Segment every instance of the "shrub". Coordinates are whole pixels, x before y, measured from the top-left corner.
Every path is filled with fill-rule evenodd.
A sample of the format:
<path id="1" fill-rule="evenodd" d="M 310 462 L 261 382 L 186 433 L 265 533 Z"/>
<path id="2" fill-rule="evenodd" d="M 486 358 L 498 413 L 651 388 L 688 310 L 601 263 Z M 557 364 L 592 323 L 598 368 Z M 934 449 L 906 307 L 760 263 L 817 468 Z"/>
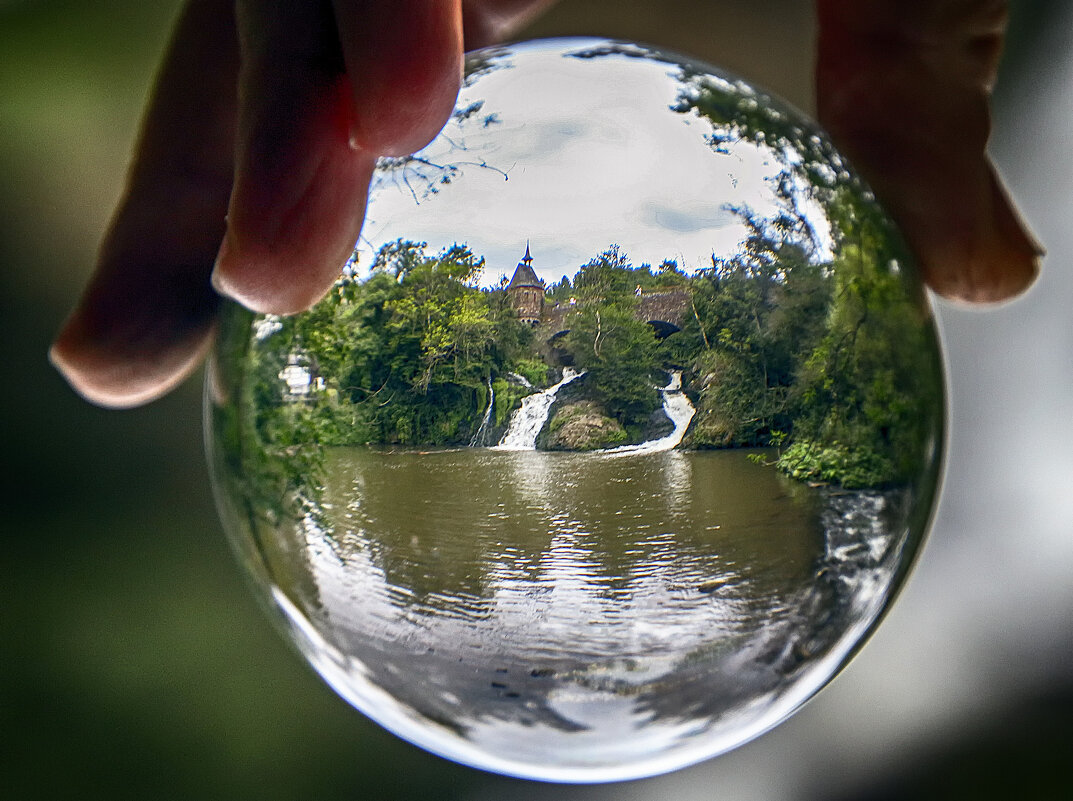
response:
<path id="1" fill-rule="evenodd" d="M 874 450 L 864 447 L 850 448 L 838 442 L 823 446 L 809 440 L 798 440 L 789 446 L 778 459 L 778 467 L 794 478 L 803 481 L 819 481 L 838 484 L 848 489 L 880 486 L 892 482 L 896 477 L 895 467 L 891 461 Z"/>

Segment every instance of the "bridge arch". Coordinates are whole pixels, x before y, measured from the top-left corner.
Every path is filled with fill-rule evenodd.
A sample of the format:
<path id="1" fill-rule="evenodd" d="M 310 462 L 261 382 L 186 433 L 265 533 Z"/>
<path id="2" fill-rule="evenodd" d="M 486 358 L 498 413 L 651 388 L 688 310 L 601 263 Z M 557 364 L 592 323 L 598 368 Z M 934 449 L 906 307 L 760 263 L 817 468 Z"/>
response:
<path id="1" fill-rule="evenodd" d="M 661 340 L 681 330 L 680 326 L 671 321 L 659 319 L 652 319 L 645 321 L 652 327 L 657 339 Z"/>

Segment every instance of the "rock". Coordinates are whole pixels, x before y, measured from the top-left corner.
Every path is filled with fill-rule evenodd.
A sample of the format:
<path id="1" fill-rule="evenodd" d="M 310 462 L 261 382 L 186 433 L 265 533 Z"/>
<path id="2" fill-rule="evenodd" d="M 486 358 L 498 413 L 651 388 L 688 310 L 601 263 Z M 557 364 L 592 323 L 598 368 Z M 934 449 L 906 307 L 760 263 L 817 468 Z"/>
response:
<path id="1" fill-rule="evenodd" d="M 740 426 L 734 422 L 733 415 L 720 406 L 718 395 L 715 389 L 723 373 L 723 365 L 717 361 L 714 369 L 710 369 L 697 375 L 690 383 L 686 390 L 692 390 L 693 401 L 697 410 L 681 446 L 690 449 L 722 449 L 744 444 L 739 441 Z"/>
<path id="2" fill-rule="evenodd" d="M 591 450 L 619 445 L 625 442 L 627 437 L 625 429 L 615 420 L 604 413 L 598 404 L 590 400 L 583 400 L 570 403 L 565 403 L 557 407 L 548 425 L 546 439 L 542 447 L 548 450 Z"/>
<path id="3" fill-rule="evenodd" d="M 660 407 L 652 411 L 642 430 L 641 442 L 645 442 L 651 440 L 658 439 L 671 433 L 674 429 L 674 424 L 666 414 L 661 403 Z"/>
<path id="4" fill-rule="evenodd" d="M 689 431 L 683 441 L 682 446 L 695 449 L 717 448 L 726 448 L 735 445 L 736 428 L 716 410 L 701 406 L 692 422 Z"/>

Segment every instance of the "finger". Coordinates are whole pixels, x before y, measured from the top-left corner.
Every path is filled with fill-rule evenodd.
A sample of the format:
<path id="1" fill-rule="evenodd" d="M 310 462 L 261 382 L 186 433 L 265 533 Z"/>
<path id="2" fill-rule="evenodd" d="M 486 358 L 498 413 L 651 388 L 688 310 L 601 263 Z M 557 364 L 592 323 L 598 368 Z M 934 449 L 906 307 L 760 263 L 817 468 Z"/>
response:
<path id="1" fill-rule="evenodd" d="M 1026 289 L 1036 277 L 1041 249 L 1016 213 L 986 152 L 991 127 L 989 101 L 1005 33 L 1007 5 L 1003 0 L 818 0 L 820 29 L 817 74 L 817 102 L 820 119 L 842 149 L 864 175 L 899 224 L 919 260 L 924 280 L 937 292 L 948 297 L 976 302 L 1007 299 Z"/>
<path id="2" fill-rule="evenodd" d="M 239 28 L 243 59 L 240 93 L 241 117 L 235 186 L 228 215 L 228 229 L 213 278 L 216 288 L 258 311 L 289 313 L 307 308 L 319 299 L 337 277 L 360 232 L 375 155 L 407 153 L 424 145 L 439 132 L 455 103 L 461 79 L 461 16 L 458 0 L 397 0 L 391 3 L 355 0 L 301 4 L 252 0 L 239 5 Z"/>
<path id="3" fill-rule="evenodd" d="M 286 0 L 249 0 L 237 6 L 242 65 L 239 82 L 239 119 L 234 186 L 228 211 L 227 233 L 217 259 L 212 281 L 219 290 L 257 311 L 287 314 L 302 311 L 320 299 L 340 273 L 360 233 L 375 153 L 351 143 L 355 116 L 350 84 L 346 77 L 331 7 L 328 2 L 293 3 Z"/>
<path id="4" fill-rule="evenodd" d="M 465 49 L 470 50 L 490 45 L 502 41 L 536 17 L 556 2 L 556 0 L 463 0 L 463 25 L 465 37 Z"/>
<path id="5" fill-rule="evenodd" d="M 357 145 L 380 155 L 403 155 L 420 149 L 439 133 L 454 106 L 462 78 L 462 22 L 460 0 L 333 0 L 346 67 L 351 77 L 355 109 L 352 132 Z"/>
<path id="6" fill-rule="evenodd" d="M 100 250 L 97 268 L 81 300 L 50 350 L 50 359 L 78 392 L 97 404 L 114 407 L 134 406 L 166 393 L 196 367 L 211 340 L 218 300 L 208 280 L 224 228 L 224 217 L 231 185 L 237 51 L 231 4 L 225 1 L 191 2 L 182 15 L 162 67 L 142 129 L 124 195 Z"/>

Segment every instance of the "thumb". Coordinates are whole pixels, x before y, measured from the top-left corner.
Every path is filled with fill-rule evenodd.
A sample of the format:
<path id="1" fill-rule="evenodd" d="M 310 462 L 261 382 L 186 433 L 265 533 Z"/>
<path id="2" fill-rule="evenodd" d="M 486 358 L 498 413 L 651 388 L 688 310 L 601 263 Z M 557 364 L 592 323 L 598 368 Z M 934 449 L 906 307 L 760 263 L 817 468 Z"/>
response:
<path id="1" fill-rule="evenodd" d="M 999 0 L 818 0 L 819 33 L 817 75 L 817 102 L 820 121 L 870 184 L 901 227 L 918 260 L 925 282 L 943 296 L 973 302 L 1001 301 L 1024 291 L 1036 277 L 1042 249 L 1018 215 L 986 151 L 991 128 L 990 99 L 1007 25 L 1007 4 Z"/>

